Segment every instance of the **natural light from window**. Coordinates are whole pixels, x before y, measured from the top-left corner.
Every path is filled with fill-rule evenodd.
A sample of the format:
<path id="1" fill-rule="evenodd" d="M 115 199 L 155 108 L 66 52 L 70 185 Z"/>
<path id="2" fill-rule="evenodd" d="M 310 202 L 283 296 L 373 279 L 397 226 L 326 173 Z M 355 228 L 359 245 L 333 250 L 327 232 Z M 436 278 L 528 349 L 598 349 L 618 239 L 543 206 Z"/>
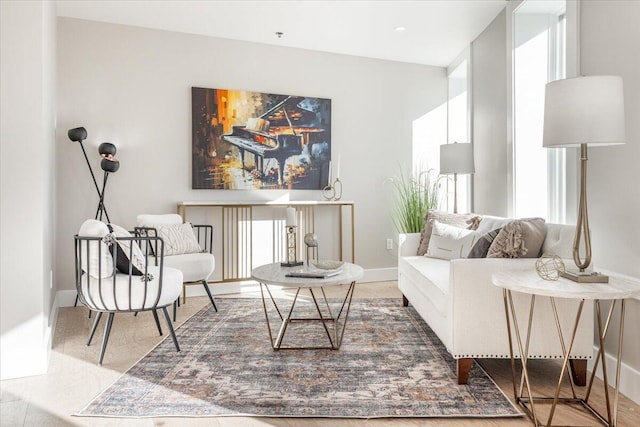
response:
<path id="1" fill-rule="evenodd" d="M 547 82 L 565 77 L 564 68 L 564 19 L 565 1 L 538 2 L 527 0 L 514 12 L 514 54 L 513 103 L 514 125 L 514 212 L 516 217 L 541 217 L 553 222 L 563 222 L 565 214 L 564 150 L 548 150 L 542 147 L 542 140 L 545 86 Z"/>

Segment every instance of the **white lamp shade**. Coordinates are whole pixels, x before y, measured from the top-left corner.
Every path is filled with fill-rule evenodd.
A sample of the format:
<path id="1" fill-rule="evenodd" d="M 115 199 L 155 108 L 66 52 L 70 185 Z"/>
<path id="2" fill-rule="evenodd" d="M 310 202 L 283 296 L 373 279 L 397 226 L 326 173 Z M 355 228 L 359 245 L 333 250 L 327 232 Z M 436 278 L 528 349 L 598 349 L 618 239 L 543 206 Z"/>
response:
<path id="1" fill-rule="evenodd" d="M 296 227 L 297 225 L 296 210 L 294 207 L 287 207 L 286 210 L 286 218 L 285 225 L 288 227 Z"/>
<path id="2" fill-rule="evenodd" d="M 575 147 L 582 144 L 593 145 L 604 145 L 625 144 L 624 102 L 622 78 L 617 76 L 588 76 L 550 82 L 546 85 L 544 118 L 543 147 Z"/>
<path id="3" fill-rule="evenodd" d="M 468 143 L 455 143 L 449 144 L 440 145 L 440 174 L 470 174 L 475 172 L 474 166 L 473 149 L 472 144 Z"/>

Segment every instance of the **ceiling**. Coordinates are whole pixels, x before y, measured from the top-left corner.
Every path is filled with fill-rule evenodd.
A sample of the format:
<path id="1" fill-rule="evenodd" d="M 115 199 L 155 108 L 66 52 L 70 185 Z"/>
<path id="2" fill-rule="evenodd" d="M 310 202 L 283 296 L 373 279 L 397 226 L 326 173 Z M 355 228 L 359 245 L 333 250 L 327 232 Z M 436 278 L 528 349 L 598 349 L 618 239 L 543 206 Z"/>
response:
<path id="1" fill-rule="evenodd" d="M 507 0 L 433 0 L 411 1 L 309 1 L 281 0 L 227 1 L 159 0 L 153 1 L 57 0 L 57 16 L 69 17 L 261 43 L 412 63 L 440 66 L 448 66 L 468 44 L 478 36 L 506 5 Z M 405 31 L 395 31 L 398 26 L 404 27 Z M 283 32 L 279 39 L 275 32 Z"/>

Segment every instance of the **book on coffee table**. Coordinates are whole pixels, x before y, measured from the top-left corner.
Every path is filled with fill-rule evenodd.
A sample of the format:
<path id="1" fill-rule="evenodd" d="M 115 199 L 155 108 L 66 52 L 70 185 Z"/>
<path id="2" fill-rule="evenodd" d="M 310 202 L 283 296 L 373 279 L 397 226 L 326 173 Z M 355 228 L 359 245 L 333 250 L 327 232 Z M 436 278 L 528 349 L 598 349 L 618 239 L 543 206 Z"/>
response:
<path id="1" fill-rule="evenodd" d="M 300 271 L 294 271 L 290 272 L 285 275 L 286 277 L 303 278 L 312 278 L 323 279 L 332 277 L 338 275 L 342 271 L 336 270 L 321 270 L 315 271 L 304 270 Z"/>

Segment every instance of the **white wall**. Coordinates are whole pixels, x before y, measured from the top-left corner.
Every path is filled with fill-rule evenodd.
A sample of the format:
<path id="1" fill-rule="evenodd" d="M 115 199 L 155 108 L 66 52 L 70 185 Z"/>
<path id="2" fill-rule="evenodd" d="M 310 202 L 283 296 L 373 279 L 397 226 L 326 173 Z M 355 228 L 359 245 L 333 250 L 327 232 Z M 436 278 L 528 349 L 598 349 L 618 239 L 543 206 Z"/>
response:
<path id="1" fill-rule="evenodd" d="M 396 235 L 391 219 L 390 185 L 384 185 L 385 179 L 398 173 L 398 163 L 411 164 L 412 122 L 446 102 L 446 76 L 443 68 L 408 64 L 242 42 L 64 18 L 59 18 L 58 25 L 58 127 L 56 143 L 58 205 L 57 276 L 60 291 L 73 289 L 73 237 L 83 220 L 94 215 L 98 200 L 79 148 L 66 137 L 66 129 L 84 125 L 90 134 L 85 144 L 95 170 L 100 172 L 96 147 L 106 140 L 116 144 L 121 165 L 118 172 L 110 176 L 105 202 L 112 221 L 131 228 L 138 213 L 175 212 L 177 202 L 187 200 L 252 200 L 284 196 L 284 191 L 191 190 L 191 107 L 190 90 L 192 86 L 314 96 L 332 99 L 332 130 L 333 156 L 341 155 L 341 178 L 344 183 L 343 199 L 356 202 L 356 261 L 366 269 L 396 268 L 396 252 L 385 250 L 385 240 Z M 296 191 L 289 194 L 292 200 L 322 200 L 320 191 Z"/>
<path id="2" fill-rule="evenodd" d="M 625 103 L 626 145 L 589 149 L 588 174 L 588 202 L 590 227 L 592 231 L 593 263 L 597 267 L 640 278 L 640 226 L 637 221 L 640 216 L 640 169 L 637 164 L 640 159 L 640 26 L 640 1 L 583 1 L 581 5 L 581 74 L 586 75 L 620 75 L 623 79 Z M 640 300 L 629 300 L 627 304 L 625 342 L 623 361 L 637 371 L 636 390 L 640 397 L 640 335 L 637 330 L 640 323 Z M 616 347 L 612 339 L 618 334 L 615 329 L 607 342 L 607 351 L 615 355 Z"/>
<path id="3" fill-rule="evenodd" d="M 473 177 L 474 189 L 474 211 L 478 213 L 501 216 L 508 216 L 508 174 L 507 113 L 507 79 L 506 13 L 504 9 L 472 44 L 472 82 L 473 140 L 476 171 Z"/>
<path id="4" fill-rule="evenodd" d="M 51 340 L 53 293 L 50 283 L 53 256 L 54 190 L 55 70 L 56 17 L 54 2 L 4 2 L 0 3 L 1 27 L 1 156 L 1 280 L 0 285 L 1 323 L 1 379 L 46 373 Z"/>

